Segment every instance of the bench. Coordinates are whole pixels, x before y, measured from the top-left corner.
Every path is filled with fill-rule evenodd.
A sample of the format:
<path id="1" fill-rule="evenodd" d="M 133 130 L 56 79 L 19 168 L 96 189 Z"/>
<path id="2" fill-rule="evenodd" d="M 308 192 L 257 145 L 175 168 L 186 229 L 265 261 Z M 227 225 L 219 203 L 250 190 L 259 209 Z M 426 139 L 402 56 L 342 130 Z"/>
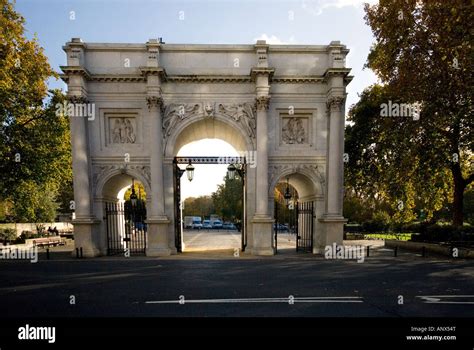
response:
<path id="1" fill-rule="evenodd" d="M 32 241 L 33 245 L 39 247 L 64 245 L 65 243 L 65 241 L 60 237 L 45 237 L 43 238 L 37 238 Z"/>

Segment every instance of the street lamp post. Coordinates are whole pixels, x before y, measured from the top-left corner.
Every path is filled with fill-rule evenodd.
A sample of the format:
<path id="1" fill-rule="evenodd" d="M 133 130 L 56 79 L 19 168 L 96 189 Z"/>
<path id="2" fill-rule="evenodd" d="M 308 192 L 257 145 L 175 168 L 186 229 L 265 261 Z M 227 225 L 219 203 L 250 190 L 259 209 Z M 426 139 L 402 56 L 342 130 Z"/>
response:
<path id="1" fill-rule="evenodd" d="M 243 198 L 243 203 L 246 203 L 246 186 L 245 181 L 246 167 L 245 163 L 241 164 L 237 166 L 231 163 L 227 169 L 228 178 L 234 181 L 236 173 L 239 175 L 242 180 Z M 243 253 L 247 245 L 246 228 L 246 208 L 244 204 L 242 215 L 241 228 L 241 249 Z"/>
<path id="2" fill-rule="evenodd" d="M 287 209 L 289 206 L 290 201 L 292 197 L 292 196 L 290 192 L 289 185 L 289 177 L 287 177 L 286 187 L 284 195 L 285 202 Z"/>
<path id="3" fill-rule="evenodd" d="M 130 199 L 132 207 L 133 208 L 135 208 L 137 204 L 137 198 L 138 198 L 135 192 L 134 180 L 132 177 L 132 185 Z"/>
<path id="4" fill-rule="evenodd" d="M 186 168 L 187 177 L 189 181 L 192 181 L 194 176 L 194 169 L 195 169 L 193 165 L 191 164 L 191 160 L 189 160 L 189 162 Z"/>

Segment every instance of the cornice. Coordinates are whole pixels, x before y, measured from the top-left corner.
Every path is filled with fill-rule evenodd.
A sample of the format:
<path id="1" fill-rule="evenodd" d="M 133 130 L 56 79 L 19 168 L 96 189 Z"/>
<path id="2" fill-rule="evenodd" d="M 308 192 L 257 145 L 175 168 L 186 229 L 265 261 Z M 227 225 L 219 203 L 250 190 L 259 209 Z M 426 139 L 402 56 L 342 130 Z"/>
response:
<path id="1" fill-rule="evenodd" d="M 330 77 L 335 76 L 341 76 L 346 79 L 347 79 L 348 75 L 351 70 L 350 68 L 328 68 L 324 74 L 323 76 L 325 81 L 327 81 Z"/>
<path id="2" fill-rule="evenodd" d="M 146 77 L 149 75 L 155 76 L 159 76 L 160 77 L 162 81 L 167 81 L 168 78 L 166 72 L 164 68 L 160 67 L 153 67 L 141 66 L 139 68 L 142 75 L 142 76 Z"/>
<path id="3" fill-rule="evenodd" d="M 67 82 L 70 75 L 79 75 L 84 77 L 85 79 L 90 80 L 91 76 L 91 75 L 88 71 L 88 70 L 81 66 L 60 66 L 61 70 L 65 73 L 64 74 L 60 74 L 60 76 L 63 80 L 63 81 Z"/>
<path id="4" fill-rule="evenodd" d="M 100 82 L 146 82 L 147 75 L 159 75 L 163 82 L 186 83 L 250 83 L 254 81 L 257 75 L 269 75 L 272 83 L 298 84 L 299 83 L 311 84 L 327 82 L 327 75 L 321 76 L 273 76 L 274 69 L 264 68 L 256 68 L 252 70 L 252 75 L 167 75 L 165 69 L 161 68 L 145 67 L 140 67 L 141 74 L 92 74 L 82 67 L 61 66 L 64 73 L 60 75 L 63 81 L 68 82 L 70 75 L 80 75 L 85 77 L 87 81 Z M 344 79 L 348 83 L 352 80 L 353 76 L 345 76 Z"/>
<path id="5" fill-rule="evenodd" d="M 246 75 L 174 75 L 167 77 L 167 81 L 172 82 L 183 82 L 190 83 L 188 82 L 195 83 L 193 82 L 206 83 L 248 83 L 252 82 L 251 77 Z"/>
<path id="6" fill-rule="evenodd" d="M 274 76 L 272 80 L 273 83 L 323 83 L 324 81 L 324 77 L 322 76 Z"/>
<path id="7" fill-rule="evenodd" d="M 252 69 L 251 67 L 250 75 L 252 79 L 252 81 L 255 81 L 256 77 L 260 75 L 264 76 L 268 76 L 270 81 L 272 80 L 275 70 L 274 68 L 260 67 L 253 67 Z"/>

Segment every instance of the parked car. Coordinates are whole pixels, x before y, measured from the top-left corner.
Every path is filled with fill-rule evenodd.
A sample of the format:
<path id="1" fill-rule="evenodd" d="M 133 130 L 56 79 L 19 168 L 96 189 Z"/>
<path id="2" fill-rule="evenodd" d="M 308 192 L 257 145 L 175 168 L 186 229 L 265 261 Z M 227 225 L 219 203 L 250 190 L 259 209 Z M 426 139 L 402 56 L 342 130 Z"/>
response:
<path id="1" fill-rule="evenodd" d="M 192 225 L 193 229 L 198 229 L 198 230 L 203 228 L 203 225 L 200 217 L 194 217 L 193 219 L 193 223 Z"/>
<path id="2" fill-rule="evenodd" d="M 226 230 L 237 230 L 237 228 L 233 223 L 227 222 L 223 224 L 222 228 Z"/>
<path id="3" fill-rule="evenodd" d="M 214 227 L 211 224 L 210 220 L 203 220 L 202 227 L 204 229 L 211 229 Z"/>
<path id="4" fill-rule="evenodd" d="M 223 225 L 221 221 L 217 220 L 215 220 L 212 224 L 212 228 L 217 229 L 222 229 L 223 227 Z"/>
<path id="5" fill-rule="evenodd" d="M 289 229 L 287 225 L 282 224 L 278 223 L 279 224 L 275 223 L 274 226 L 274 230 L 278 230 L 278 232 L 289 232 Z"/>

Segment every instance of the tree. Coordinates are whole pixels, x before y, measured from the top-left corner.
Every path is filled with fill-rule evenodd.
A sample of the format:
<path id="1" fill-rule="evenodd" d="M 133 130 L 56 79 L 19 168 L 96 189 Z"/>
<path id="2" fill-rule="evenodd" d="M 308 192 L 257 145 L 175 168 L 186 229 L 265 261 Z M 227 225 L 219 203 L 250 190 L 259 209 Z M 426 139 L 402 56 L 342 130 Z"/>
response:
<path id="1" fill-rule="evenodd" d="M 212 194 L 213 203 L 217 214 L 225 221 L 238 222 L 242 220 L 243 206 L 243 191 L 242 180 L 239 176 L 231 180 L 226 176 L 224 179 L 224 184 L 219 185 L 217 191 Z"/>
<path id="2" fill-rule="evenodd" d="M 423 123 L 421 119 L 417 121 L 406 119 L 380 117 L 381 105 L 387 101 L 400 102 L 399 97 L 389 91 L 386 86 L 374 85 L 365 90 L 361 95 L 359 102 L 350 109 L 348 119 L 350 123 L 346 128 L 345 149 L 349 156 L 348 164 L 345 168 L 345 175 L 348 198 L 357 202 L 372 214 L 378 211 L 386 212 L 390 217 L 392 223 L 406 223 L 414 220 L 422 209 L 426 214 L 428 219 L 432 218 L 434 213 L 442 208 L 444 203 L 451 198 L 449 185 L 451 177 L 448 169 L 442 168 L 430 167 L 429 159 L 425 159 L 425 154 L 417 132 L 413 132 L 413 123 Z M 345 211 L 351 207 L 346 199 Z"/>
<path id="3" fill-rule="evenodd" d="M 37 223 L 54 221 L 58 206 L 56 202 L 56 197 L 57 189 L 53 183 L 38 184 L 31 180 L 23 181 L 22 179 L 15 188 L 12 197 L 14 204 L 14 215 L 17 222 L 32 222 Z"/>
<path id="4" fill-rule="evenodd" d="M 425 176 L 430 180 L 446 175 L 446 171 L 450 171 L 453 202 L 453 225 L 463 225 L 463 196 L 468 185 L 474 181 L 474 158 L 473 153 L 474 137 L 472 133 L 474 121 L 473 114 L 472 88 L 473 84 L 471 34 L 473 30 L 474 18 L 470 0 L 438 0 L 428 1 L 406 0 L 380 0 L 379 4 L 365 6 L 367 24 L 371 27 L 376 40 L 369 54 L 367 66 L 375 71 L 389 94 L 397 97 L 405 103 L 420 103 L 422 110 L 418 121 L 396 118 L 400 124 L 385 141 L 392 144 L 396 151 L 403 152 L 403 157 L 398 157 L 400 162 L 397 166 L 404 171 L 394 171 L 399 175 L 403 172 L 405 177 L 418 176 L 420 180 Z M 396 126 L 396 121 L 381 123 L 375 128 L 382 129 Z M 411 165 L 414 160 L 418 167 L 414 170 Z"/>
<path id="5" fill-rule="evenodd" d="M 209 196 L 201 196 L 199 197 L 190 197 L 185 199 L 184 205 L 183 216 L 193 216 L 208 217 L 214 213 L 214 206 L 213 199 Z"/>
<path id="6" fill-rule="evenodd" d="M 56 104 L 64 101 L 64 95 L 58 90 L 48 92 L 46 79 L 58 76 L 51 68 L 36 38 L 29 40 L 24 35 L 24 18 L 14 10 L 12 3 L 6 0 L 0 0 L 0 144 L 0 201 L 11 202 L 17 220 L 36 221 L 40 218 L 51 217 L 51 208 L 56 206 L 56 198 L 60 189 L 64 193 L 70 192 L 70 186 L 72 177 L 69 138 L 69 123 L 67 118 L 56 113 Z M 48 200 L 52 202 L 40 206 L 38 201 L 29 207 L 26 189 L 32 193 L 32 198 L 38 194 L 42 196 L 41 202 Z"/>

